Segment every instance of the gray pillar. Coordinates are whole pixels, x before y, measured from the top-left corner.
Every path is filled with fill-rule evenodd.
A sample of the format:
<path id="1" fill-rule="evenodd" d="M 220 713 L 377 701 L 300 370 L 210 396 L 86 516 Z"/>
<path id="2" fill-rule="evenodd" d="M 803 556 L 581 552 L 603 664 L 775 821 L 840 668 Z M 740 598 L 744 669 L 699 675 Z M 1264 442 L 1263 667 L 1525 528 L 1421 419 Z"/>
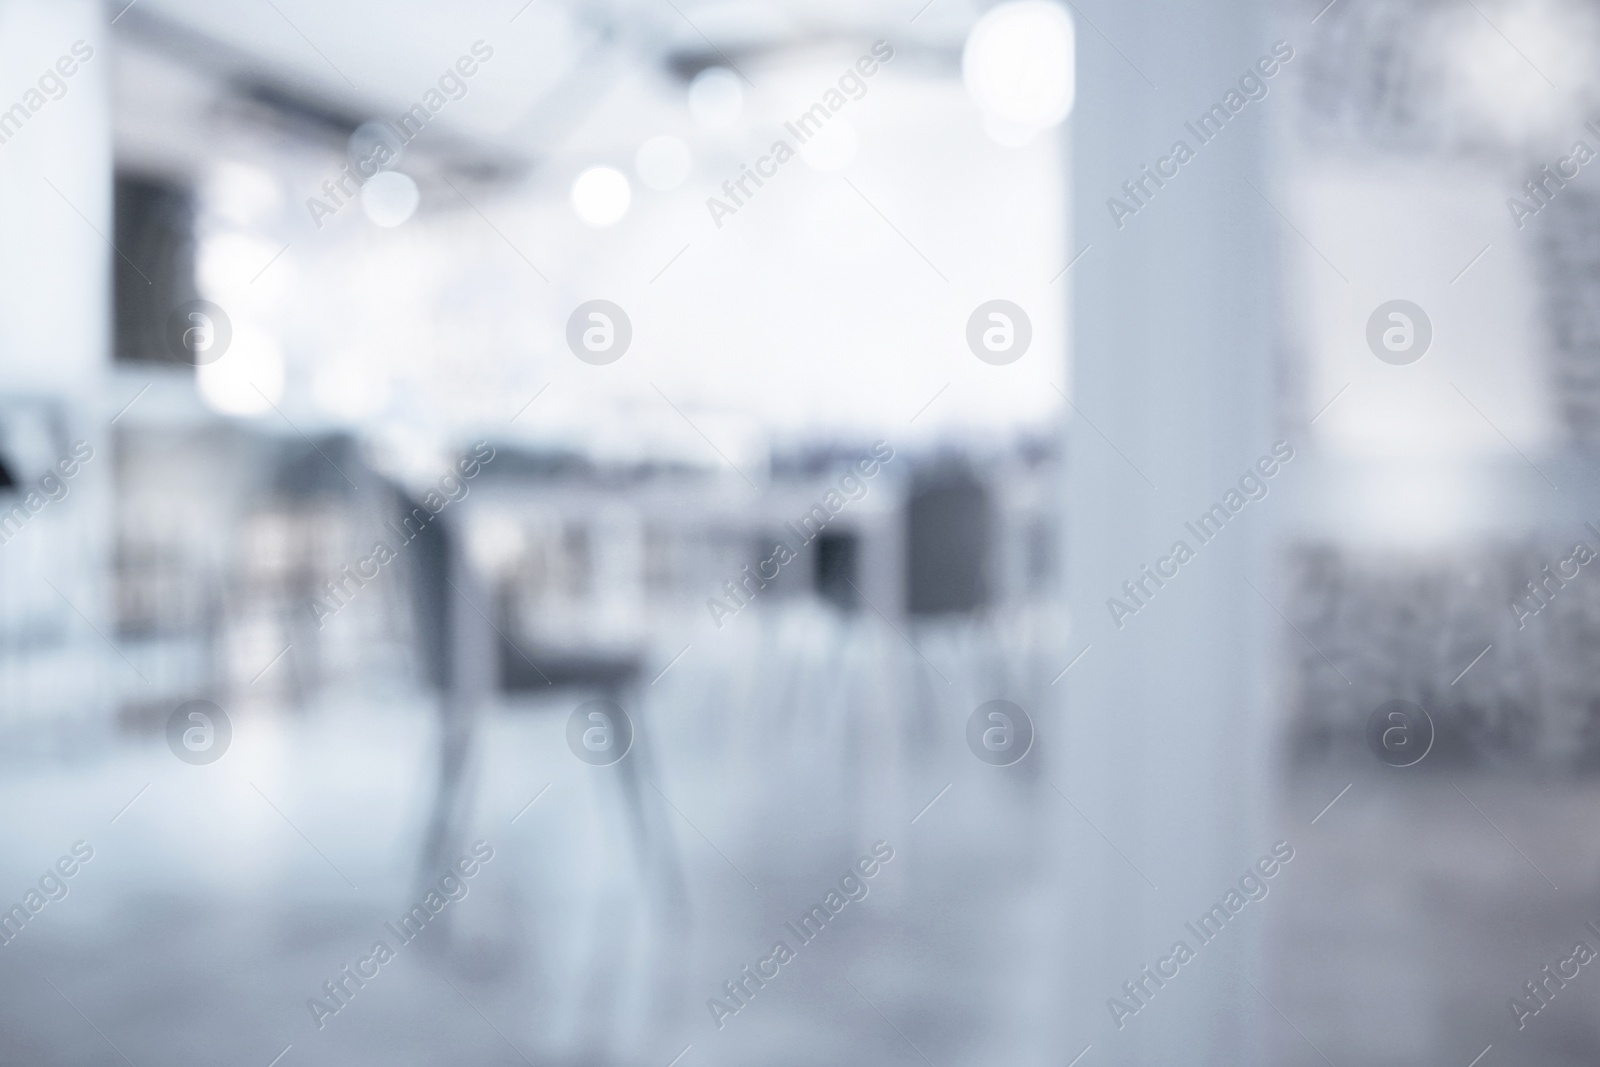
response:
<path id="1" fill-rule="evenodd" d="M 1287 94 L 1286 73 L 1267 80 L 1268 96 L 1247 104 L 1206 144 L 1186 127 L 1225 96 L 1273 42 L 1252 0 L 1148 0 L 1135 4 L 1097 4 L 1089 13 L 1104 36 L 1078 18 L 1078 94 L 1071 126 L 1075 253 L 1093 245 L 1073 269 L 1073 403 L 1069 418 L 1068 582 L 1073 622 L 1071 652 L 1093 645 L 1062 682 L 1068 687 L 1057 783 L 1110 844 L 1063 806 L 1082 832 L 1069 865 L 1071 940 L 1066 953 L 1068 1059 L 1092 1041 L 1095 1064 L 1257 1064 L 1263 1037 L 1282 1022 L 1245 980 L 1280 1002 L 1254 963 L 1274 899 L 1249 904 L 1207 945 L 1184 927 L 1216 904 L 1278 837 L 1262 816 L 1273 751 L 1265 727 L 1268 651 L 1277 618 L 1248 582 L 1273 597 L 1264 579 L 1268 526 L 1294 465 L 1269 480 L 1270 495 L 1247 505 L 1205 544 L 1184 526 L 1222 498 L 1274 443 L 1270 347 L 1274 334 L 1274 216 L 1260 194 L 1277 199 L 1262 177 L 1263 145 Z M 1106 1001 L 1142 975 L 1182 939 L 1196 954 L 1119 1029 Z M 1144 566 L 1168 555 L 1181 539 L 1195 552 L 1119 629 L 1107 604 Z M 1195 153 L 1118 228 L 1107 203 L 1144 166 L 1168 155 L 1181 139 Z"/>

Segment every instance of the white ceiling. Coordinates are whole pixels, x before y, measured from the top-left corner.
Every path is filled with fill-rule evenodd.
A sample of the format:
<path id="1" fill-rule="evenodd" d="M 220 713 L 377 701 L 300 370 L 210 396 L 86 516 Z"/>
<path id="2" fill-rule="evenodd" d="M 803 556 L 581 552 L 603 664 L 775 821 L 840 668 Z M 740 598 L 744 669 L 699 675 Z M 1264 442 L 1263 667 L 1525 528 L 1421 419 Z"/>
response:
<path id="1" fill-rule="evenodd" d="M 890 39 L 900 48 L 958 49 L 968 27 L 988 3 L 980 0 L 701 0 L 452 0 L 448 7 L 429 0 L 235 0 L 141 0 L 123 16 L 138 32 L 159 34 L 169 26 L 190 32 L 176 46 L 201 53 L 209 41 L 287 84 L 348 106 L 383 109 L 409 102 L 475 40 L 515 53 L 524 110 L 530 110 L 580 64 L 601 62 L 604 53 L 621 53 L 625 62 L 643 64 L 727 60 L 737 66 L 742 56 L 830 38 Z"/>

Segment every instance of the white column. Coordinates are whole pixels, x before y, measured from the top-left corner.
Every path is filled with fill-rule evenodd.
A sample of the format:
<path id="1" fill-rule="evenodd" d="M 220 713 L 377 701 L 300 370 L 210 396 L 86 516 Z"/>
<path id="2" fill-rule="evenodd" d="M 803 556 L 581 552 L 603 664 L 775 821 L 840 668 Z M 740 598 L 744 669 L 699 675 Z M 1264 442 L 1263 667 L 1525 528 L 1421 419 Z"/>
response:
<path id="1" fill-rule="evenodd" d="M 1273 42 L 1252 0 L 1148 0 L 1094 6 L 1095 29 L 1078 20 L 1079 89 L 1072 122 L 1074 253 L 1093 245 L 1073 269 L 1073 412 L 1069 411 L 1068 574 L 1073 652 L 1093 646 L 1065 678 L 1069 698 L 1054 749 L 1056 782 L 1111 844 L 1063 804 L 1077 836 L 1068 866 L 1067 1060 L 1092 1041 L 1096 1065 L 1217 1064 L 1240 1067 L 1261 1063 L 1262 1035 L 1283 1024 L 1244 979 L 1272 994 L 1254 960 L 1273 898 L 1247 905 L 1209 945 L 1184 927 L 1222 899 L 1276 838 L 1262 818 L 1273 750 L 1264 731 L 1267 655 L 1276 617 L 1247 581 L 1272 596 L 1264 580 L 1268 523 L 1286 492 L 1250 503 L 1205 545 L 1184 526 L 1222 498 L 1274 443 L 1270 347 L 1274 336 L 1273 229 L 1262 165 L 1271 114 L 1287 91 L 1281 74 L 1206 144 L 1185 127 L 1222 100 Z M 1196 554 L 1119 629 L 1106 602 L 1182 539 Z M 1180 140 L 1195 152 L 1119 229 L 1106 202 Z M 1106 1002 L 1138 978 L 1183 939 L 1196 954 L 1119 1029 Z"/>
<path id="2" fill-rule="evenodd" d="M 8 619 L 49 619 L 36 630 L 62 629 L 64 644 L 26 649 L 0 647 L 0 732 L 15 726 L 37 738 L 39 719 L 92 716 L 113 706 L 107 682 L 132 692 L 141 683 L 77 612 L 108 636 L 114 636 L 109 567 L 113 451 L 104 394 L 109 358 L 111 195 L 111 39 L 103 6 L 91 0 L 0 0 L 0 138 L 0 380 L 0 400 L 36 409 L 59 404 L 68 443 L 81 439 L 94 449 L 94 456 L 70 481 L 65 499 L 45 505 L 0 551 L 0 609 Z M 38 485 L 61 442 L 50 442 L 25 461 L 31 469 L 14 471 L 26 484 Z M 19 503 L 11 496 L 0 511 Z"/>
<path id="3" fill-rule="evenodd" d="M 110 36 L 100 5 L 89 0 L 0 0 L 0 67 L 9 73 L 0 99 L 0 192 L 11 209 L 0 213 L 0 269 L 1 347 L 0 386 L 10 390 L 29 388 L 84 400 L 103 375 L 108 356 L 111 211 Z"/>

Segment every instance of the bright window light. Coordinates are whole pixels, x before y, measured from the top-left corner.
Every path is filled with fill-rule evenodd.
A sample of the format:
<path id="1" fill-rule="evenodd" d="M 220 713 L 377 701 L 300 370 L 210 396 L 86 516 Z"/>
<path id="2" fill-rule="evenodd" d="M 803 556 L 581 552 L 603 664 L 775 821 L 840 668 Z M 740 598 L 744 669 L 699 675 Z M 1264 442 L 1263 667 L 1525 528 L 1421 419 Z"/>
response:
<path id="1" fill-rule="evenodd" d="M 202 400 L 213 410 L 226 415 L 253 416 L 268 413 L 282 398 L 285 374 L 283 358 L 274 342 L 259 335 L 238 335 L 226 354 L 216 361 L 197 367 L 197 382 Z"/>

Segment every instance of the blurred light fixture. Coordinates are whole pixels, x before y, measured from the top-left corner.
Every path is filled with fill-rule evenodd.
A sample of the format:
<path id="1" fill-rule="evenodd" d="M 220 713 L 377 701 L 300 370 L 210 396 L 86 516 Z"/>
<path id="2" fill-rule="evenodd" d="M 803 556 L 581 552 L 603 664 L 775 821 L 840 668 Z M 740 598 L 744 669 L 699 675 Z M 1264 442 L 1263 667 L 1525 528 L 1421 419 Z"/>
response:
<path id="1" fill-rule="evenodd" d="M 196 371 L 200 395 L 206 405 L 219 413 L 240 416 L 260 415 L 270 411 L 282 398 L 284 383 L 284 363 L 278 348 L 270 339 L 257 334 L 238 334 L 227 352 L 215 362 L 199 366 Z"/>
<path id="2" fill-rule="evenodd" d="M 722 67 L 708 67 L 695 76 L 688 89 L 688 103 L 691 114 L 697 123 L 708 129 L 717 130 L 729 127 L 738 120 L 743 108 L 743 89 L 738 78 L 732 71 Z"/>
<path id="3" fill-rule="evenodd" d="M 970 30 L 963 52 L 963 80 L 969 96 L 984 114 L 986 130 L 1000 143 L 1014 146 L 1027 142 L 1037 133 L 1062 121 L 1072 109 L 1075 91 L 1075 36 L 1073 22 L 1063 7 L 1049 0 L 1008 0 L 987 11 Z"/>
<path id="4" fill-rule="evenodd" d="M 360 197 L 363 210 L 370 221 L 388 229 L 401 225 L 414 214 L 420 201 L 420 193 L 414 180 L 399 171 L 383 171 L 369 179 L 361 186 Z"/>
<path id="5" fill-rule="evenodd" d="M 625 175 L 612 167 L 596 166 L 583 171 L 574 181 L 571 191 L 571 202 L 579 217 L 592 226 L 602 227 L 611 225 L 621 219 L 627 212 L 631 203 L 631 188 Z"/>
<path id="6" fill-rule="evenodd" d="M 679 138 L 667 134 L 648 139 L 640 146 L 635 158 L 635 168 L 642 183 L 647 187 L 655 190 L 664 191 L 678 187 L 687 179 L 691 166 L 691 154 L 688 145 Z"/>
<path id="7" fill-rule="evenodd" d="M 858 145 L 858 136 L 854 126 L 845 118 L 840 116 L 834 118 L 808 139 L 800 149 L 800 155 L 809 166 L 820 171 L 835 171 L 841 169 L 854 159 Z"/>

